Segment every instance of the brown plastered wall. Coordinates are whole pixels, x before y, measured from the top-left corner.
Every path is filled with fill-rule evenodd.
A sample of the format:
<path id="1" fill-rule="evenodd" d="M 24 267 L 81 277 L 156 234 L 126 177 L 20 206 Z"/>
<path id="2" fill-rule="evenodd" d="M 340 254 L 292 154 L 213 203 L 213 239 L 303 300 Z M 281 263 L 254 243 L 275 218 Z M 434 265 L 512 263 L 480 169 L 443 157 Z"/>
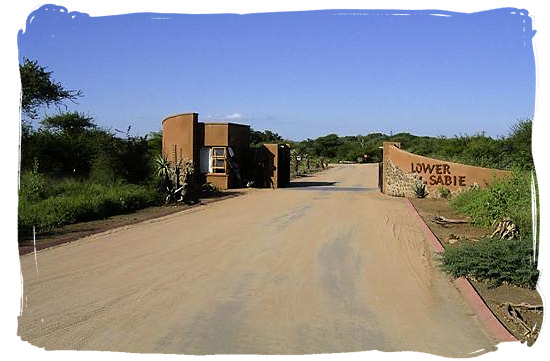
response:
<path id="1" fill-rule="evenodd" d="M 402 184 L 401 188 L 399 192 L 409 193 L 404 195 L 409 196 L 411 191 L 414 196 L 412 189 L 408 192 L 405 184 L 410 183 L 414 184 L 414 179 L 421 179 L 427 186 L 428 190 L 432 196 L 437 195 L 437 188 L 444 187 L 455 192 L 467 189 L 476 183 L 480 187 L 485 187 L 491 184 L 494 178 L 500 178 L 510 176 L 511 172 L 501 170 L 471 166 L 419 156 L 399 149 L 394 143 L 385 142 L 383 148 L 383 164 L 384 168 L 383 175 L 383 192 L 387 194 L 395 193 L 395 184 Z"/>
<path id="2" fill-rule="evenodd" d="M 198 119 L 198 113 L 186 113 L 170 116 L 164 119 L 162 123 L 163 139 L 163 154 L 167 157 L 170 162 L 174 162 L 176 157 L 178 161 L 184 159 L 188 159 L 196 163 L 198 160 L 196 138 L 200 130 L 197 125 Z M 174 153 L 174 145 L 176 148 L 176 155 Z"/>
<path id="3" fill-rule="evenodd" d="M 266 169 L 267 175 L 271 188 L 278 188 L 278 144 L 264 144 L 264 146 L 267 150 L 269 154 L 268 158 L 269 160 Z"/>
<path id="4" fill-rule="evenodd" d="M 228 189 L 230 185 L 229 182 L 229 176 L 226 174 L 218 174 L 210 173 L 206 175 L 206 182 L 210 183 L 216 187 L 217 188 L 223 190 Z"/>
<path id="5" fill-rule="evenodd" d="M 229 146 L 229 127 L 227 123 L 204 123 L 204 146 L 208 147 L 217 146 Z"/>
<path id="6" fill-rule="evenodd" d="M 290 147 L 285 144 L 264 144 L 266 166 L 264 170 L 264 176 L 266 180 L 270 185 L 271 188 L 276 188 L 288 186 L 290 182 Z"/>

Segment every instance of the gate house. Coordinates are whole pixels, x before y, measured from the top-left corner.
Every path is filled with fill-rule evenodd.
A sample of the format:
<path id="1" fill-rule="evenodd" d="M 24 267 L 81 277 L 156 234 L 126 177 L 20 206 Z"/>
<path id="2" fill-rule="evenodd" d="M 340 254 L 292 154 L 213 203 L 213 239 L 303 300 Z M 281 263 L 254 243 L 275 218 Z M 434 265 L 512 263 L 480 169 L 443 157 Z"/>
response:
<path id="1" fill-rule="evenodd" d="M 275 188 L 287 185 L 289 181 L 290 167 L 289 146 L 282 144 L 266 144 L 258 150 L 251 151 L 250 146 L 250 126 L 241 124 L 222 122 L 212 122 L 206 123 L 198 121 L 198 113 L 185 113 L 169 116 L 162 121 L 163 139 L 163 153 L 172 164 L 186 160 L 192 161 L 196 169 L 203 178 L 202 181 L 210 183 L 220 189 L 244 187 L 248 181 L 254 180 L 257 185 Z"/>

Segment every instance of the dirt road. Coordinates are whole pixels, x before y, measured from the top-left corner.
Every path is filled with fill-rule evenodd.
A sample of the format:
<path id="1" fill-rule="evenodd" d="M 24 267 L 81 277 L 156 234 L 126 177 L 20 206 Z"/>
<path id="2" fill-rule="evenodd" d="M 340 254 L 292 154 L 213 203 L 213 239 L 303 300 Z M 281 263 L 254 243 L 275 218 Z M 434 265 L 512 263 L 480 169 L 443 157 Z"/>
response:
<path id="1" fill-rule="evenodd" d="M 448 278 L 438 270 L 430 247 L 402 200 L 381 195 L 377 189 L 377 165 L 339 165 L 318 176 L 304 178 L 290 188 L 273 190 L 248 189 L 245 195 L 91 237 L 21 257 L 24 290 L 19 327 L 21 338 L 46 349 L 66 349 L 197 354 L 234 353 L 272 354 L 293 354 L 360 351 L 365 350 L 400 351 L 412 350 L 453 357 L 495 350 L 496 341 L 488 335 Z"/>

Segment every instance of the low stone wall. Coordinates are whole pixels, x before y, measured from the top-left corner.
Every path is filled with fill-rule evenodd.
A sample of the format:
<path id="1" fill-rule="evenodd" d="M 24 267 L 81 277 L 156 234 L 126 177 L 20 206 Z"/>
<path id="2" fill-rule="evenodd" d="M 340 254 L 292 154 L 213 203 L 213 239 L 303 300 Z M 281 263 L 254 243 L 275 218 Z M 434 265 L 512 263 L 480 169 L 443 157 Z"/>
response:
<path id="1" fill-rule="evenodd" d="M 404 197 L 415 197 L 414 182 L 421 182 L 425 185 L 428 192 L 428 197 L 438 197 L 443 189 L 452 194 L 474 187 L 485 187 L 489 185 L 497 178 L 507 177 L 512 174 L 507 171 L 472 166 L 429 158 L 402 151 L 399 143 L 385 142 L 383 148 L 382 192 L 389 195 Z"/>
<path id="2" fill-rule="evenodd" d="M 387 180 L 386 190 L 385 193 L 392 196 L 403 197 L 415 197 L 414 188 L 414 184 L 419 180 L 418 176 L 412 174 L 408 174 L 404 172 L 394 164 L 391 160 L 384 161 L 384 173 Z"/>

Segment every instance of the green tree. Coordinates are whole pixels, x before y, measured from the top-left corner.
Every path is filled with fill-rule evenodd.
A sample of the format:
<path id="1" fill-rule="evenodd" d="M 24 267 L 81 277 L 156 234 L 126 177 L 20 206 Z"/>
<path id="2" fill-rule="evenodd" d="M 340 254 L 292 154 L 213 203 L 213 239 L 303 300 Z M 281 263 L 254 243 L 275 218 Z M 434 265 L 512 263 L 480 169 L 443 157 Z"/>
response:
<path id="1" fill-rule="evenodd" d="M 77 112 L 64 112 L 56 115 L 47 117 L 42 120 L 41 123 L 44 128 L 57 133 L 64 133 L 70 135 L 77 135 L 89 130 L 95 129 L 97 126 L 93 122 L 93 118 Z"/>
<path id="2" fill-rule="evenodd" d="M 331 159 L 336 157 L 337 153 L 337 147 L 342 144 L 342 140 L 335 134 L 330 134 L 325 136 L 319 137 L 315 140 L 316 145 L 315 150 L 315 154 L 318 156 L 322 156 Z"/>
<path id="3" fill-rule="evenodd" d="M 36 119 L 38 115 L 38 108 L 42 106 L 60 105 L 67 100 L 74 101 L 83 94 L 78 90 L 68 90 L 64 88 L 62 84 L 53 80 L 51 71 L 47 71 L 47 68 L 39 65 L 36 60 L 24 59 L 24 63 L 19 65 L 22 89 L 22 93 L 21 108 L 24 115 L 31 119 Z"/>
<path id="4" fill-rule="evenodd" d="M 50 147 L 55 145 L 48 141 L 51 140 L 50 134 L 43 134 L 33 131 L 31 121 L 38 117 L 38 109 L 42 106 L 61 105 L 64 101 L 69 100 L 74 102 L 78 97 L 82 96 L 81 91 L 72 90 L 68 90 L 63 87 L 61 83 L 54 81 L 52 77 L 52 72 L 41 66 L 35 61 L 24 59 L 23 64 L 19 64 L 22 91 L 21 108 L 23 117 L 22 121 L 21 144 L 21 170 L 28 170 L 32 168 L 33 159 L 39 156 L 41 152 L 42 146 Z M 48 168 L 49 166 L 46 161 L 43 168 Z"/>
<path id="5" fill-rule="evenodd" d="M 254 148 L 258 147 L 265 143 L 278 143 L 283 141 L 283 138 L 278 134 L 269 130 L 261 131 L 256 131 L 251 128 L 250 135 L 250 146 Z"/>
<path id="6" fill-rule="evenodd" d="M 157 131 L 153 132 L 148 133 L 148 143 L 151 154 L 158 154 L 162 155 L 162 131 Z"/>
<path id="7" fill-rule="evenodd" d="M 25 155 L 38 158 L 43 166 L 43 171 L 60 176 L 69 176 L 88 177 L 92 160 L 96 152 L 94 151 L 95 141 L 97 137 L 93 137 L 94 132 L 104 132 L 100 130 L 96 131 L 96 126 L 93 122 L 92 118 L 76 112 L 67 112 L 44 118 L 41 122 L 42 127 L 37 132 L 33 132 L 30 137 L 28 142 L 21 144 Z M 30 152 L 25 149 L 28 146 L 32 147 Z"/>
<path id="8" fill-rule="evenodd" d="M 509 150 L 511 166 L 526 170 L 530 170 L 534 169 L 534 163 L 532 153 L 532 119 L 523 119 L 514 124 L 511 129 L 509 136 L 504 143 L 505 148 Z"/>

